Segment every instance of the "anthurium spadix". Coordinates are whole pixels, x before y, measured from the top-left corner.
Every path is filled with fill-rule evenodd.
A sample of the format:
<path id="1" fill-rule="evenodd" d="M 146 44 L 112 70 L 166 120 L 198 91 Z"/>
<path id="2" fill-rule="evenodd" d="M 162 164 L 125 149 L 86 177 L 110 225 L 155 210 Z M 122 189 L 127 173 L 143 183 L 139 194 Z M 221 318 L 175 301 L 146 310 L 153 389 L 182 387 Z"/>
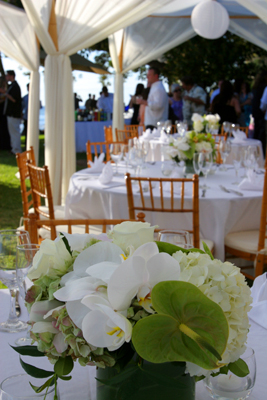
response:
<path id="1" fill-rule="evenodd" d="M 111 307 L 108 301 L 98 296 L 87 296 L 81 302 L 89 308 L 88 313 L 83 319 L 82 326 L 83 335 L 87 342 L 92 345 L 98 347 L 107 347 L 111 352 L 121 347 L 125 341 L 128 342 L 131 340 L 132 326 L 129 320 L 119 312 L 115 312 Z"/>
<path id="2" fill-rule="evenodd" d="M 141 246 L 134 252 L 132 256 L 128 258 L 120 265 L 119 265 L 110 278 L 108 286 L 108 298 L 110 303 L 114 309 L 119 311 L 127 309 L 130 305 L 133 298 L 137 295 L 137 299 L 139 302 L 148 312 L 152 313 L 150 293 L 153 287 L 160 281 L 179 280 L 180 274 L 180 267 L 178 261 L 166 253 L 159 253 L 157 245 L 152 241 Z"/>

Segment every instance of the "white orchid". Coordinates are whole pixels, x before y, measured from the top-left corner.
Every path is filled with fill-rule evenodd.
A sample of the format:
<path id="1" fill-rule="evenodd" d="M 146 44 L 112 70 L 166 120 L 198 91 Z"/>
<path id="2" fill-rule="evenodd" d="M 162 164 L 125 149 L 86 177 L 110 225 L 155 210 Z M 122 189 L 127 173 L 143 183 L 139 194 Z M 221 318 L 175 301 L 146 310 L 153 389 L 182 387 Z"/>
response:
<path id="1" fill-rule="evenodd" d="M 170 280 L 179 280 L 180 272 L 179 263 L 166 253 L 160 253 L 157 246 L 154 242 L 145 244 L 138 248 L 131 257 L 130 257 L 119 266 L 111 276 L 108 287 L 108 298 L 113 308 L 121 311 L 127 309 L 130 305 L 132 300 L 136 295 L 140 305 L 152 314 L 150 293 L 152 289 L 158 282 Z"/>
<path id="2" fill-rule="evenodd" d="M 121 347 L 125 341 L 128 342 L 131 340 L 132 326 L 129 320 L 122 314 L 113 310 L 108 301 L 98 296 L 87 296 L 81 302 L 92 311 L 89 311 L 83 320 L 82 325 L 83 336 L 87 341 L 90 344 L 97 347 L 108 348 L 108 350 L 113 351 Z"/>

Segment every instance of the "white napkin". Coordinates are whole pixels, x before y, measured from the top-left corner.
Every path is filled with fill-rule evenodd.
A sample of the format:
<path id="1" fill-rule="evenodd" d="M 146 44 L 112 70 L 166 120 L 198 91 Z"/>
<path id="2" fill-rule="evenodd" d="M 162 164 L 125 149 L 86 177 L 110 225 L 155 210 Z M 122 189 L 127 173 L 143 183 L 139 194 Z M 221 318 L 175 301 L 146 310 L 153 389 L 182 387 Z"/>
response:
<path id="1" fill-rule="evenodd" d="M 89 161 L 90 167 L 88 173 L 94 172 L 92 173 L 98 172 L 102 172 L 103 169 L 105 165 L 103 162 L 104 158 L 105 158 L 105 154 L 103 153 L 101 153 L 99 157 L 95 156 L 94 161 L 94 162 Z"/>
<path id="2" fill-rule="evenodd" d="M 252 169 L 249 169 L 247 172 L 248 177 L 243 179 L 239 185 L 238 185 L 240 189 L 245 190 L 263 191 L 264 177 L 264 175 L 259 175 L 255 173 Z"/>
<path id="3" fill-rule="evenodd" d="M 169 143 L 169 138 L 167 134 L 162 130 L 160 134 L 160 139 L 158 140 L 162 143 Z"/>
<path id="4" fill-rule="evenodd" d="M 247 138 L 246 134 L 244 134 L 246 133 L 240 130 L 235 130 L 237 131 L 233 131 L 232 133 L 234 137 L 234 139 L 232 139 L 232 143 L 240 143 L 244 142 Z"/>
<path id="5" fill-rule="evenodd" d="M 108 162 L 104 167 L 102 172 L 100 176 L 99 175 L 99 180 L 101 184 L 105 185 L 111 182 L 113 177 L 113 169 L 110 162 Z"/>
<path id="6" fill-rule="evenodd" d="M 154 129 L 151 133 L 151 129 L 147 129 L 143 134 L 141 138 L 144 140 L 149 140 L 157 138 L 161 137 L 160 136 L 160 131 L 158 129 L 154 128 Z"/>
<path id="7" fill-rule="evenodd" d="M 253 300 L 252 308 L 248 314 L 250 319 L 251 319 L 258 324 L 266 329 L 267 329 L 267 273 L 264 273 L 256 278 L 251 289 L 251 293 Z"/>

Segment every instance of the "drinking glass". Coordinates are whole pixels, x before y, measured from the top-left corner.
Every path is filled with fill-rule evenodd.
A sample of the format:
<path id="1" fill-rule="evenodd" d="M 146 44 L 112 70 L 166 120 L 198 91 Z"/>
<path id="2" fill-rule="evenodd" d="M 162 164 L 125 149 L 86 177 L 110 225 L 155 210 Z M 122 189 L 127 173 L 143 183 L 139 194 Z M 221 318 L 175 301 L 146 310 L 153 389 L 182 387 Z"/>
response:
<path id="1" fill-rule="evenodd" d="M 258 165 L 259 156 L 258 155 L 258 151 L 256 148 L 256 146 L 248 146 L 246 150 L 245 155 L 244 163 L 246 170 L 250 170 L 249 169 L 253 170 L 253 171 L 257 169 Z"/>
<path id="2" fill-rule="evenodd" d="M 178 124 L 177 122 L 177 130 L 178 136 L 183 137 L 184 137 L 188 129 L 187 123 L 183 122 L 179 122 Z"/>
<path id="3" fill-rule="evenodd" d="M 128 172 L 129 158 L 129 145 L 126 145 L 126 143 L 123 147 L 123 160 L 125 161 L 126 169 L 126 173 Z"/>
<path id="4" fill-rule="evenodd" d="M 37 379 L 30 376 L 26 374 L 20 374 L 18 375 L 14 375 L 7 378 L 1 382 L 0 387 L 0 396 L 1 400 L 42 400 L 40 399 L 52 400 L 54 399 L 55 389 L 54 385 L 50 387 L 46 388 L 40 393 L 36 393 L 31 387 L 29 381 L 35 386 L 40 387 L 46 381 L 43 379 Z"/>
<path id="5" fill-rule="evenodd" d="M 118 175 L 118 163 L 122 160 L 123 152 L 123 145 L 119 143 L 112 143 L 110 146 L 110 153 L 111 159 L 115 162 L 116 166 L 116 171 L 114 175 Z"/>
<path id="6" fill-rule="evenodd" d="M 32 265 L 34 256 L 38 251 L 41 245 L 37 244 L 23 244 L 17 246 L 16 257 L 16 277 L 21 297 L 25 302 L 25 279 L 28 273 L 28 272 Z M 27 335 L 16 340 L 15 343 L 18 345 L 31 345 L 31 340 L 30 335 L 28 329 Z"/>
<path id="7" fill-rule="evenodd" d="M 253 389 L 255 383 L 256 375 L 256 365 L 255 354 L 253 349 L 248 347 L 245 353 L 240 357 L 245 361 L 248 366 L 249 370 L 249 374 L 243 378 L 237 376 L 230 371 L 226 374 L 220 374 L 214 377 L 210 376 L 204 379 L 204 384 L 212 399 L 219 400 L 243 400 L 247 399 L 250 395 Z"/>
<path id="8" fill-rule="evenodd" d="M 200 170 L 203 174 L 205 178 L 205 182 L 202 188 L 206 190 L 209 189 L 209 188 L 206 183 L 207 183 L 207 177 L 209 172 L 210 172 L 213 162 L 213 160 L 212 153 L 202 152 L 200 153 L 199 154 L 199 164 Z"/>
<path id="9" fill-rule="evenodd" d="M 229 122 L 225 121 L 224 123 L 223 121 L 223 130 L 228 134 L 230 132 L 231 126 L 231 122 Z"/>
<path id="10" fill-rule="evenodd" d="M 230 126 L 230 131 L 229 129 L 230 135 L 231 137 L 232 133 L 238 130 L 239 130 L 240 126 L 241 125 L 237 124 L 232 123 Z"/>
<path id="11" fill-rule="evenodd" d="M 161 171 L 162 173 L 165 177 L 170 176 L 173 170 L 173 164 L 171 160 L 163 160 L 161 163 Z"/>
<path id="12" fill-rule="evenodd" d="M 158 233 L 158 240 L 161 241 L 177 245 L 178 246 L 187 249 L 193 248 L 191 241 L 190 233 L 188 231 L 182 230 L 163 230 Z"/>
<path id="13" fill-rule="evenodd" d="M 169 137 L 170 133 L 171 135 L 172 127 L 172 122 L 171 120 L 167 120 L 166 122 L 165 120 L 165 126 L 164 124 L 165 131 L 168 137 Z"/>
<path id="14" fill-rule="evenodd" d="M 234 182 L 232 182 L 232 184 L 237 185 L 241 182 L 239 182 L 238 172 L 241 166 L 242 160 L 242 153 L 240 148 L 237 146 L 233 147 L 233 157 L 234 155 L 233 163 L 236 175 L 236 181 Z"/>
<path id="15" fill-rule="evenodd" d="M 201 159 L 199 158 L 201 153 L 194 153 L 193 158 L 193 166 L 196 173 L 196 174 L 200 175 L 201 172 L 199 160 Z M 204 186 L 203 185 L 199 185 L 199 188 L 204 188 Z"/>
<path id="16" fill-rule="evenodd" d="M 219 145 L 219 149 L 223 163 L 222 167 L 219 169 L 222 171 L 226 171 L 227 169 L 225 165 L 226 163 L 226 159 L 229 154 L 230 154 L 231 150 L 231 144 L 230 140 L 221 140 Z"/>
<path id="17" fill-rule="evenodd" d="M 7 321 L 0 324 L 0 331 L 11 332 L 19 332 L 28 329 L 28 325 L 25 321 L 20 321 L 16 315 L 15 302 L 16 304 L 16 291 L 18 288 L 16 276 L 16 250 L 18 245 L 30 243 L 30 239 L 29 235 L 27 231 L 19 230 L 2 230 L 0 233 L 0 279 L 8 288 L 10 292 L 11 296 L 9 316 Z"/>

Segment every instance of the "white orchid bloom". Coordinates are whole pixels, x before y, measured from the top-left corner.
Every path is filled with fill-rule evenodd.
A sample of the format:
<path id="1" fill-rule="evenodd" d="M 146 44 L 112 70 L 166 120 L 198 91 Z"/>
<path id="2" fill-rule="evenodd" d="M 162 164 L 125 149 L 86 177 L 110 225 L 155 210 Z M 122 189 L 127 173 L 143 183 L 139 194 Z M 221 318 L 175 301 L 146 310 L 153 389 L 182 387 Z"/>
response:
<path id="1" fill-rule="evenodd" d="M 131 340 L 132 330 L 132 326 L 129 320 L 120 313 L 113 310 L 107 301 L 98 296 L 88 296 L 82 300 L 82 303 L 91 309 L 84 318 L 82 324 L 82 329 L 84 338 L 89 344 L 97 347 L 108 348 L 109 351 L 114 351 L 121 347 L 125 341 L 128 342 Z"/>
<path id="2" fill-rule="evenodd" d="M 101 280 L 97 279 L 93 277 L 87 276 L 88 277 L 81 278 L 68 282 L 68 284 L 54 293 L 54 297 L 58 300 L 64 302 L 72 301 L 76 300 L 80 300 L 84 297 L 90 294 L 94 294 L 94 293 L 98 292 L 105 295 L 106 291 L 106 283 Z"/>
<path id="3" fill-rule="evenodd" d="M 99 242 L 94 244 L 83 251 L 78 255 L 74 263 L 74 273 L 79 277 L 84 277 L 89 275 L 86 272 L 87 268 L 93 265 L 103 262 L 111 262 L 117 264 L 121 264 L 121 254 L 125 255 L 124 254 L 121 248 L 115 244 L 108 242 Z"/>
<path id="4" fill-rule="evenodd" d="M 142 245 L 134 252 L 132 257 L 130 257 L 117 268 L 110 279 L 108 287 L 108 298 L 113 308 L 120 311 L 127 309 L 130 305 L 132 300 L 136 295 L 139 302 L 149 313 L 154 312 L 151 308 L 151 299 L 150 294 L 153 287 L 158 283 L 162 281 L 175 280 L 179 280 L 180 274 L 180 267 L 178 261 L 173 262 L 173 257 L 166 253 L 159 253 L 157 245 L 153 242 Z"/>

